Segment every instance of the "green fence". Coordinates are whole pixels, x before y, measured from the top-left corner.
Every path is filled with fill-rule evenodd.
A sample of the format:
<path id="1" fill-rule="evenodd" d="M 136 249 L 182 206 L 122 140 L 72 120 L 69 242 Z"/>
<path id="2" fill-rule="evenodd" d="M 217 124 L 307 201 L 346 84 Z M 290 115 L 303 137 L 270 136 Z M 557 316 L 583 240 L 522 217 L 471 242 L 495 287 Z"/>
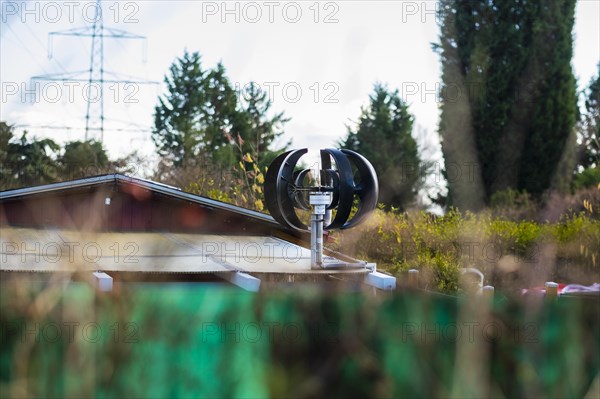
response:
<path id="1" fill-rule="evenodd" d="M 13 282 L 2 282 L 0 296 L 0 397 L 145 397 L 162 398 L 185 397 L 487 397 L 598 397 L 600 357 L 600 307 L 596 299 L 560 299 L 553 302 L 497 299 L 490 308 L 480 300 L 413 293 L 374 296 L 366 293 L 330 292 L 310 288 L 294 291 L 253 294 L 227 287 L 204 284 L 132 284 L 108 295 L 97 295 L 85 284 L 20 286 Z"/>

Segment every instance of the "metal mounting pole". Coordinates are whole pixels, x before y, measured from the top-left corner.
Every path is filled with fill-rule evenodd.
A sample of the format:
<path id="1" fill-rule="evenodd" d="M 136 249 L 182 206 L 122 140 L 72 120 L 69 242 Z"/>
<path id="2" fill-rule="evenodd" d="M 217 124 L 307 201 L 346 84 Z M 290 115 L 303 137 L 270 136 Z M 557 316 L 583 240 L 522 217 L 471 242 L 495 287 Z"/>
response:
<path id="1" fill-rule="evenodd" d="M 309 202 L 313 209 L 311 216 L 311 225 L 310 229 L 311 233 L 311 269 L 323 269 L 323 231 L 324 219 L 327 207 L 331 201 L 330 193 L 322 192 L 315 192 L 310 194 Z"/>

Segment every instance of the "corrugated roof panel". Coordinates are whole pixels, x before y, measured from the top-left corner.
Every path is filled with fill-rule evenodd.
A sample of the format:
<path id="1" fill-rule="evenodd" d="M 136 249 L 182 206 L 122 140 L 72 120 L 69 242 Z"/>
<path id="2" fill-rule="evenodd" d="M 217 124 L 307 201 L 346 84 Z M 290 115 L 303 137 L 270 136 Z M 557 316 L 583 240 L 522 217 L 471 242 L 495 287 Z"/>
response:
<path id="1" fill-rule="evenodd" d="M 91 270 L 142 272 L 224 272 L 235 270 L 211 259 L 191 247 L 179 244 L 159 233 L 100 233 L 63 230 L 49 230 L 10 228 L 0 228 L 0 270 L 27 271 L 84 271 Z"/>
<path id="2" fill-rule="evenodd" d="M 148 232 L 85 232 L 70 230 L 49 230 L 2 227 L 0 231 L 1 255 L 0 270 L 43 271 L 59 271 L 92 270 L 134 272 L 209 273 L 238 271 L 264 273 L 320 273 L 367 272 L 367 269 L 331 270 L 311 270 L 309 250 L 298 245 L 273 237 L 249 236 L 229 236 L 202 234 L 183 234 Z"/>
<path id="3" fill-rule="evenodd" d="M 246 236 L 232 236 L 185 234 L 168 234 L 175 240 L 198 249 L 202 253 L 218 261 L 232 266 L 241 271 L 252 273 L 302 273 L 325 274 L 368 272 L 366 268 L 359 268 L 336 270 L 317 270 L 311 269 L 311 255 L 310 250 L 296 244 L 274 237 Z M 326 257 L 326 260 L 343 262 L 332 257 Z"/>
<path id="4" fill-rule="evenodd" d="M 35 271 L 53 270 L 54 269 L 62 270 L 71 269 L 74 267 L 73 263 L 65 262 L 65 264 L 60 264 L 62 259 L 69 259 L 68 250 L 62 247 L 62 242 L 54 230 L 44 230 L 13 228 L 0 228 L 0 270 Z M 63 257 L 63 254 L 66 250 L 67 252 Z"/>
<path id="5" fill-rule="evenodd" d="M 266 272 L 310 272 L 310 250 L 291 243 L 271 237 L 247 236 L 224 236 L 214 235 L 210 236 L 191 234 L 171 234 L 172 238 L 198 249 L 202 253 L 219 261 L 235 267 L 240 270 L 250 272 L 259 270 Z"/>

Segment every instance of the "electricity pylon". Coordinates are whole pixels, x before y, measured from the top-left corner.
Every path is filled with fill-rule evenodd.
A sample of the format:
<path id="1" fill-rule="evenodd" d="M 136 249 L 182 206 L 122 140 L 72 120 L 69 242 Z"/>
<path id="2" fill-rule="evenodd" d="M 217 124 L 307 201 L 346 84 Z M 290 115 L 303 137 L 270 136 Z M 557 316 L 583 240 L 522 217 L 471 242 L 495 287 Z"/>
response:
<path id="1" fill-rule="evenodd" d="M 82 82 L 87 83 L 85 140 L 99 137 L 102 143 L 104 134 L 104 84 L 112 83 L 117 84 L 159 84 L 154 81 L 127 76 L 104 70 L 104 38 L 121 39 L 140 39 L 144 41 L 144 62 L 145 60 L 145 36 L 136 35 L 123 30 L 104 27 L 101 6 L 101 0 L 96 0 L 95 16 L 91 27 L 83 27 L 49 33 L 48 50 L 48 59 L 53 57 L 53 36 L 91 37 L 91 46 L 90 65 L 89 70 L 34 76 L 31 81 L 39 80 L 43 81 Z M 92 130 L 98 134 L 92 134 Z M 109 76 L 108 80 L 105 75 Z"/>

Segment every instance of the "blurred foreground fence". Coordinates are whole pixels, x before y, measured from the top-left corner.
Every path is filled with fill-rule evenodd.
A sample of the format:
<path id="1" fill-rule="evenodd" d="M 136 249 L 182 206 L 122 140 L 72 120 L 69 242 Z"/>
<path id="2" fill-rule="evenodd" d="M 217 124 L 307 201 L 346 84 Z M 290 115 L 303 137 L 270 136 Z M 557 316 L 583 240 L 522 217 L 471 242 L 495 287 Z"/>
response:
<path id="1" fill-rule="evenodd" d="M 0 397 L 144 397 L 161 398 L 184 397 L 485 397 L 598 397 L 600 357 L 600 307 L 597 299 L 561 298 L 556 301 L 524 302 L 499 298 L 490 306 L 480 300 L 414 293 L 373 296 L 364 293 L 330 292 L 310 288 L 301 291 L 253 294 L 221 286 L 206 284 L 134 284 L 108 295 L 98 295 L 85 283 L 72 283 L 31 290 L 34 285 L 3 281 L 0 293 Z"/>

